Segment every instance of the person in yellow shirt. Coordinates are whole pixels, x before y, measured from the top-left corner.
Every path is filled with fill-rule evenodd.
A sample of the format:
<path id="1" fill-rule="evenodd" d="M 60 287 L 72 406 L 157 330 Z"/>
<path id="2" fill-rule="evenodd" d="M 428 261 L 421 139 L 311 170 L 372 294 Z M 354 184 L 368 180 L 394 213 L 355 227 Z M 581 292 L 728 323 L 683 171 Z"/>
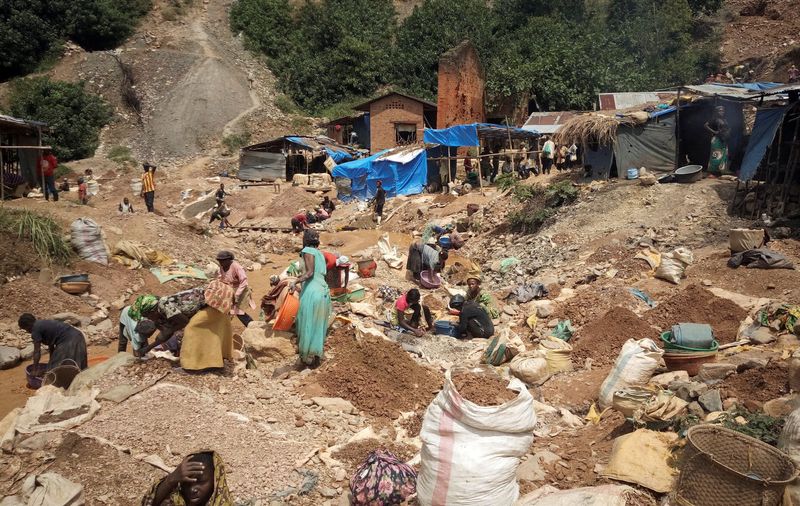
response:
<path id="1" fill-rule="evenodd" d="M 149 163 L 144 163 L 143 166 L 144 172 L 141 178 L 142 184 L 141 195 L 144 199 L 146 207 L 148 212 L 154 212 L 154 197 L 155 191 L 154 174 L 156 166 Z"/>

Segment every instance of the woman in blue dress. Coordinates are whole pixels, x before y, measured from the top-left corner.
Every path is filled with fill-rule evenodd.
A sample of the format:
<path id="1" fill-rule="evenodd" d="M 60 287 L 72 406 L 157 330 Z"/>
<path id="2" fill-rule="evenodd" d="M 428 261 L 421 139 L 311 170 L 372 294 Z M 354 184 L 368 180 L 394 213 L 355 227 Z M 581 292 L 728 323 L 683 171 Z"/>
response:
<path id="1" fill-rule="evenodd" d="M 329 289 L 325 280 L 326 270 L 326 263 L 322 252 L 318 249 L 319 243 L 319 235 L 317 231 L 308 229 L 304 233 L 301 254 L 306 271 L 295 282 L 294 288 L 300 291 L 300 303 L 296 321 L 296 326 L 300 359 L 304 364 L 314 367 L 319 365 L 323 357 L 323 351 L 331 308 L 331 303 Z"/>

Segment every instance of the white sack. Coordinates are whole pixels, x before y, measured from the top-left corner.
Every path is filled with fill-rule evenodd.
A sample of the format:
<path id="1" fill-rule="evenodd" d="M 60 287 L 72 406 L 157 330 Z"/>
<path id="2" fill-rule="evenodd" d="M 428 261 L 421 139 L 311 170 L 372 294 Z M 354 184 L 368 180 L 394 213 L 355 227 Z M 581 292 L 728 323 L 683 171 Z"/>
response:
<path id="1" fill-rule="evenodd" d="M 630 339 L 624 344 L 612 370 L 601 385 L 599 397 L 599 404 L 601 408 L 610 407 L 613 402 L 613 395 L 617 391 L 633 387 L 643 387 L 648 383 L 657 367 L 664 351 L 651 340 L 646 338 L 638 341 Z"/>

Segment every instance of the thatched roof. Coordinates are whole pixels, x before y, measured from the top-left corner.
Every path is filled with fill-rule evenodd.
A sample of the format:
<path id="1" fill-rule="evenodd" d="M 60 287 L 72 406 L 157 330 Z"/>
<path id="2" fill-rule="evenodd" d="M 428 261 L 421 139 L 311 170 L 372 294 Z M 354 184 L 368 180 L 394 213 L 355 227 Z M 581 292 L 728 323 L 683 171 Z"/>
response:
<path id="1" fill-rule="evenodd" d="M 604 113 L 593 112 L 580 114 L 569 119 L 561 125 L 555 136 L 555 142 L 562 144 L 574 142 L 582 142 L 595 141 L 603 145 L 613 143 L 616 138 L 617 130 L 620 125 L 633 125 L 641 123 L 641 119 L 628 115 L 620 116 L 613 112 Z"/>

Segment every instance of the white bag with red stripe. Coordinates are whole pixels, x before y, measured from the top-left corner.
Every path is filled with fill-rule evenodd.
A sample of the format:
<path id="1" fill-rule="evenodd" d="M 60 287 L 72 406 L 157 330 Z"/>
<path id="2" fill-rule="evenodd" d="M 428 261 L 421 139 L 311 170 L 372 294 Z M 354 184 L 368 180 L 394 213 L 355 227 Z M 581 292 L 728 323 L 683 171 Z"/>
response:
<path id="1" fill-rule="evenodd" d="M 508 385 L 508 389 L 519 392 L 516 398 L 498 406 L 481 406 L 464 399 L 456 389 L 451 379 L 451 369 L 446 372 L 444 387 L 428 407 L 424 417 L 420 434 L 422 442 L 420 471 L 417 480 L 418 500 L 422 506 L 510 506 L 518 499 L 519 491 L 516 474 L 521 459 L 528 451 L 533 441 L 536 418 L 531 395 L 520 380 L 513 378 Z M 479 374 L 488 366 L 469 369 Z"/>

